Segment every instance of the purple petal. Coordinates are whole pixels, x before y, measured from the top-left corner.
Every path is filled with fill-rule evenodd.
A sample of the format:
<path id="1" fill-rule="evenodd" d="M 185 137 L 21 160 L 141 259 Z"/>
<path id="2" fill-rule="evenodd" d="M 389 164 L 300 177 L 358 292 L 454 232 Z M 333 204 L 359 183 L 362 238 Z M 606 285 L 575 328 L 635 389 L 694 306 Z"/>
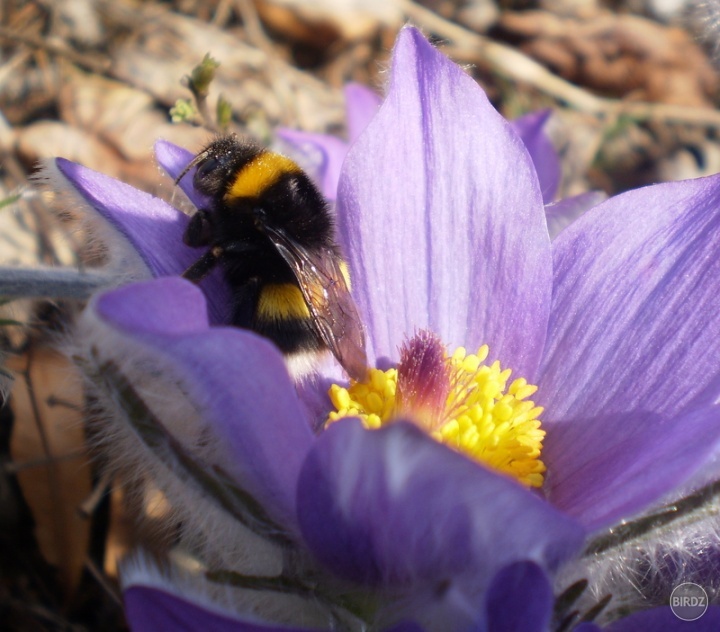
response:
<path id="1" fill-rule="evenodd" d="M 720 393 L 720 291 L 720 176 L 658 185 L 621 194 L 591 210 L 560 234 L 554 242 L 555 285 L 547 348 L 539 379 L 538 403 L 546 407 L 545 422 L 604 416 L 633 410 L 655 412 L 666 420 L 691 407 L 715 401 Z"/>
<path id="2" fill-rule="evenodd" d="M 293 147 L 297 153 L 308 156 L 309 160 L 316 163 L 314 169 L 308 170 L 314 177 L 326 199 L 332 201 L 336 200 L 339 177 L 342 165 L 348 150 L 348 144 L 334 136 L 304 132 L 280 127 L 276 132 L 278 137 Z M 318 160 L 312 156 L 319 156 Z"/>
<path id="3" fill-rule="evenodd" d="M 340 575 L 371 584 L 386 583 L 393 585 L 422 582 L 433 584 L 456 578 L 460 590 L 482 590 L 499 569 L 519 559 L 532 559 L 546 567 L 555 568 L 581 545 L 584 533 L 577 524 L 513 481 L 489 471 L 430 439 L 413 425 L 399 422 L 377 431 L 366 431 L 357 420 L 347 419 L 331 425 L 318 439 L 301 471 L 298 489 L 298 514 L 303 536 L 318 559 Z"/>
<path id="4" fill-rule="evenodd" d="M 549 203 L 554 199 L 561 179 L 561 166 L 559 157 L 552 143 L 543 130 L 545 125 L 551 114 L 551 110 L 545 110 L 524 115 L 510 123 L 520 137 L 529 153 L 537 173 L 544 203 Z"/>
<path id="5" fill-rule="evenodd" d="M 552 587 L 543 569 L 533 562 L 521 561 L 510 565 L 499 572 L 494 578 L 485 598 L 487 611 L 487 629 L 496 632 L 504 631 L 523 632 L 542 632 L 548 629 L 553 609 L 554 600 Z"/>
<path id="6" fill-rule="evenodd" d="M 95 305 L 96 314 L 107 323 L 133 336 L 153 335 L 160 333 L 172 336 L 190 335 L 208 330 L 209 326 L 204 297 L 197 286 L 177 278 L 164 279 L 133 284 L 103 294 L 97 298 Z"/>
<path id="7" fill-rule="evenodd" d="M 394 625 L 385 632 L 424 632 L 424 628 L 415 622 L 411 621 L 404 621 L 400 623 L 395 625 Z"/>
<path id="8" fill-rule="evenodd" d="M 437 332 L 450 347 L 462 345 L 474 349 L 487 342 L 493 355 L 525 377 L 533 378 L 544 343 L 551 288 L 551 265 L 547 229 L 535 171 L 521 142 L 491 105 L 477 83 L 431 46 L 415 28 L 404 28 L 398 36 L 389 93 L 377 115 L 349 152 L 340 181 L 338 223 L 354 277 L 353 292 L 369 332 L 370 357 L 395 359 L 406 335 L 423 328 Z"/>
<path id="9" fill-rule="evenodd" d="M 672 612 L 671 607 L 667 606 L 635 613 L 625 618 L 615 622 L 605 628 L 606 632 L 636 632 L 640 631 L 667 632 L 715 632 L 720 629 L 720 607 L 712 606 L 699 618 L 691 622 L 681 620 Z"/>
<path id="10" fill-rule="evenodd" d="M 160 631 L 175 632 L 197 632 L 203 630 L 219 632 L 307 632 L 307 628 L 292 628 L 285 626 L 259 623 L 254 621 L 241 620 L 230 614 L 221 614 L 216 606 L 210 603 L 200 604 L 158 588 L 139 585 L 131 585 L 123 593 L 126 617 L 132 632 L 156 632 Z"/>
<path id="11" fill-rule="evenodd" d="M 91 221 L 102 219 L 104 228 L 98 237 L 106 243 L 111 252 L 118 240 L 129 243 L 132 250 L 138 254 L 147 267 L 152 276 L 159 277 L 182 274 L 202 254 L 184 245 L 182 238 L 188 222 L 188 217 L 162 200 L 105 175 L 59 157 L 55 162 L 59 172 L 97 214 Z M 213 275 L 202 283 L 208 295 L 209 310 L 212 322 L 226 322 L 229 312 L 229 292 L 217 275 Z M 112 231 L 110 235 L 105 235 L 107 228 Z"/>
<path id="12" fill-rule="evenodd" d="M 249 629 L 243 624 L 199 606 L 157 588 L 138 586 L 131 586 L 124 593 L 125 614 L 131 630 L 135 632 L 155 632 L 159 630 L 185 631 L 192 632 L 211 629 L 220 632 L 237 632 Z"/>
<path id="13" fill-rule="evenodd" d="M 168 373 L 181 381 L 185 390 L 222 445 L 227 446 L 228 470 L 246 491 L 260 501 L 272 517 L 291 528 L 295 523 L 295 490 L 300 467 L 314 440 L 280 354 L 270 342 L 251 333 L 232 328 L 207 328 L 201 316 L 204 302 L 202 293 L 188 282 L 176 277 L 122 287 L 99 297 L 94 305 L 97 316 L 119 333 L 137 341 L 168 366 Z"/>
<path id="14" fill-rule="evenodd" d="M 200 283 L 206 295 L 210 308 L 211 320 L 212 324 L 229 324 L 231 320 L 231 311 L 232 293 L 225 281 L 222 270 L 218 267 Z M 177 178 L 195 156 L 191 151 L 161 139 L 156 141 L 154 148 L 157 161 L 173 180 Z M 197 209 L 211 207 L 210 199 L 196 191 L 193 185 L 193 179 L 196 169 L 192 168 L 177 184 Z M 193 249 L 195 261 L 202 255 L 202 250 Z"/>
<path id="15" fill-rule="evenodd" d="M 382 101 L 382 100 L 373 90 L 359 83 L 350 83 L 345 86 L 344 90 L 346 106 L 346 118 L 347 122 L 349 143 L 351 144 L 355 142 L 366 128 L 372 119 L 377 113 Z"/>
<path id="16" fill-rule="evenodd" d="M 549 204 L 546 204 L 545 210 L 549 233 L 551 240 L 555 239 L 559 233 L 585 213 L 587 211 L 605 201 L 608 195 L 601 191 L 590 191 Z"/>
<path id="17" fill-rule="evenodd" d="M 193 153 L 168 141 L 160 139 L 156 141 L 154 148 L 157 161 L 174 181 L 196 155 Z M 207 208 L 209 204 L 208 198 L 196 192 L 193 186 L 193 178 L 195 171 L 194 167 L 184 176 L 178 184 L 183 192 L 185 193 L 196 208 Z"/>
<path id="18" fill-rule="evenodd" d="M 720 407 L 715 406 L 700 409 L 671 419 L 664 419 L 657 414 L 632 412 L 574 419 L 552 427 L 546 435 L 543 458 L 548 468 L 545 489 L 549 502 L 579 520 L 590 532 L 609 526 L 646 508 L 691 477 L 713 452 L 720 439 Z"/>
<path id="19" fill-rule="evenodd" d="M 197 258 L 196 252 L 183 244 L 182 236 L 188 222 L 187 217 L 162 200 L 112 178 L 62 158 L 56 158 L 55 164 L 64 178 L 117 233 L 115 237 L 129 241 L 154 276 L 164 276 L 180 274 Z"/>

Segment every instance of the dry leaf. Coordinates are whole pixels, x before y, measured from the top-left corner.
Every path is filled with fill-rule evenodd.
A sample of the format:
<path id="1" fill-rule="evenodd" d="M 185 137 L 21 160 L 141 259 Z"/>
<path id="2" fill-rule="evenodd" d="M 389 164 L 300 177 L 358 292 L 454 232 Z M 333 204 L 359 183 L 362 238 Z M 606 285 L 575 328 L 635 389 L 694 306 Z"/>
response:
<path id="1" fill-rule="evenodd" d="M 50 563 L 56 566 L 69 593 L 77 585 L 87 552 L 89 529 L 87 521 L 79 516 L 77 508 L 90 492 L 90 476 L 89 463 L 83 452 L 84 436 L 81 413 L 64 405 L 49 406 L 47 397 L 54 396 L 78 407 L 82 405 L 81 394 L 73 370 L 66 359 L 52 350 L 41 348 L 33 353 L 30 360 L 31 381 L 39 414 L 36 419 L 27 385 L 20 376 L 16 377 L 12 402 L 16 420 L 12 440 L 11 451 L 14 462 L 20 464 L 38 462 L 35 466 L 21 469 L 18 473 L 19 481 L 36 523 L 36 537 L 43 554 Z M 10 359 L 9 368 L 17 372 L 26 368 L 27 357 Z"/>
<path id="2" fill-rule="evenodd" d="M 520 49 L 544 63 L 559 75 L 579 85 L 586 86 L 602 94 L 645 101 L 704 107 L 712 107 L 720 82 L 707 57 L 686 32 L 677 28 L 664 26 L 641 17 L 603 12 L 587 18 L 564 17 L 541 11 L 529 11 L 520 13 L 507 12 L 502 15 L 499 23 L 502 34 L 512 39 L 520 38 Z"/>

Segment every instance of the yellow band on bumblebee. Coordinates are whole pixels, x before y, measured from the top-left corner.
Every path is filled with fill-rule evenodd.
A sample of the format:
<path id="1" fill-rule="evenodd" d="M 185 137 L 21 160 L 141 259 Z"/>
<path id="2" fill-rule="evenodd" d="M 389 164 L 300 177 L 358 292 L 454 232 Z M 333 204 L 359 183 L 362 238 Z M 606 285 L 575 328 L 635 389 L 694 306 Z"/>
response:
<path id="1" fill-rule="evenodd" d="M 226 193 L 226 200 L 249 197 L 253 198 L 258 197 L 279 180 L 282 175 L 289 173 L 300 173 L 301 171 L 298 165 L 290 159 L 280 154 L 264 151 L 259 154 L 243 167 Z"/>
<path id="2" fill-rule="evenodd" d="M 301 291 L 298 287 L 290 283 L 282 284 L 268 284 L 262 287 L 257 306 L 257 317 L 263 320 L 279 320 L 304 319 L 312 317 Z"/>

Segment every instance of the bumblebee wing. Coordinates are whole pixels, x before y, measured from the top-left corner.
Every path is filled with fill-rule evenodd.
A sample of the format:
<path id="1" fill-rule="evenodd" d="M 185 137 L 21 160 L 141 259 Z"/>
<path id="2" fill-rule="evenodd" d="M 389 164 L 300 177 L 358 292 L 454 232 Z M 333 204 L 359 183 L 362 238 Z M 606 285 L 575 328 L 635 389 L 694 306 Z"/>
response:
<path id="1" fill-rule="evenodd" d="M 331 351 L 338 361 L 352 378 L 359 380 L 364 379 L 367 369 L 364 332 L 356 307 L 351 295 L 341 267 L 341 260 L 331 249 L 309 250 L 301 246 L 283 232 L 272 228 L 267 228 L 267 234 L 285 261 L 291 266 L 313 319 L 313 324 L 321 338 Z"/>

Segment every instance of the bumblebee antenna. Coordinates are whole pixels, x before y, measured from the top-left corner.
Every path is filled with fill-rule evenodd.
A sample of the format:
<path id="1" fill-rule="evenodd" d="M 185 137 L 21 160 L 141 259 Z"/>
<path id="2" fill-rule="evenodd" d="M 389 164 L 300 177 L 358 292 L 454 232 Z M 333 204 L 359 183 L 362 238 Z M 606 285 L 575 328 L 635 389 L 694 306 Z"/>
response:
<path id="1" fill-rule="evenodd" d="M 194 167 L 200 162 L 208 157 L 210 153 L 208 148 L 206 150 L 200 153 L 194 157 L 192 161 L 188 164 L 174 181 L 174 185 L 178 185 L 179 181 Z"/>
<path id="2" fill-rule="evenodd" d="M 194 167 L 200 162 L 206 159 L 211 155 L 213 146 L 216 143 L 212 143 L 211 145 L 194 157 L 192 161 L 188 164 L 174 181 L 174 185 L 178 185 L 179 181 Z M 230 138 L 237 139 L 237 133 L 233 133 L 228 135 Z"/>

